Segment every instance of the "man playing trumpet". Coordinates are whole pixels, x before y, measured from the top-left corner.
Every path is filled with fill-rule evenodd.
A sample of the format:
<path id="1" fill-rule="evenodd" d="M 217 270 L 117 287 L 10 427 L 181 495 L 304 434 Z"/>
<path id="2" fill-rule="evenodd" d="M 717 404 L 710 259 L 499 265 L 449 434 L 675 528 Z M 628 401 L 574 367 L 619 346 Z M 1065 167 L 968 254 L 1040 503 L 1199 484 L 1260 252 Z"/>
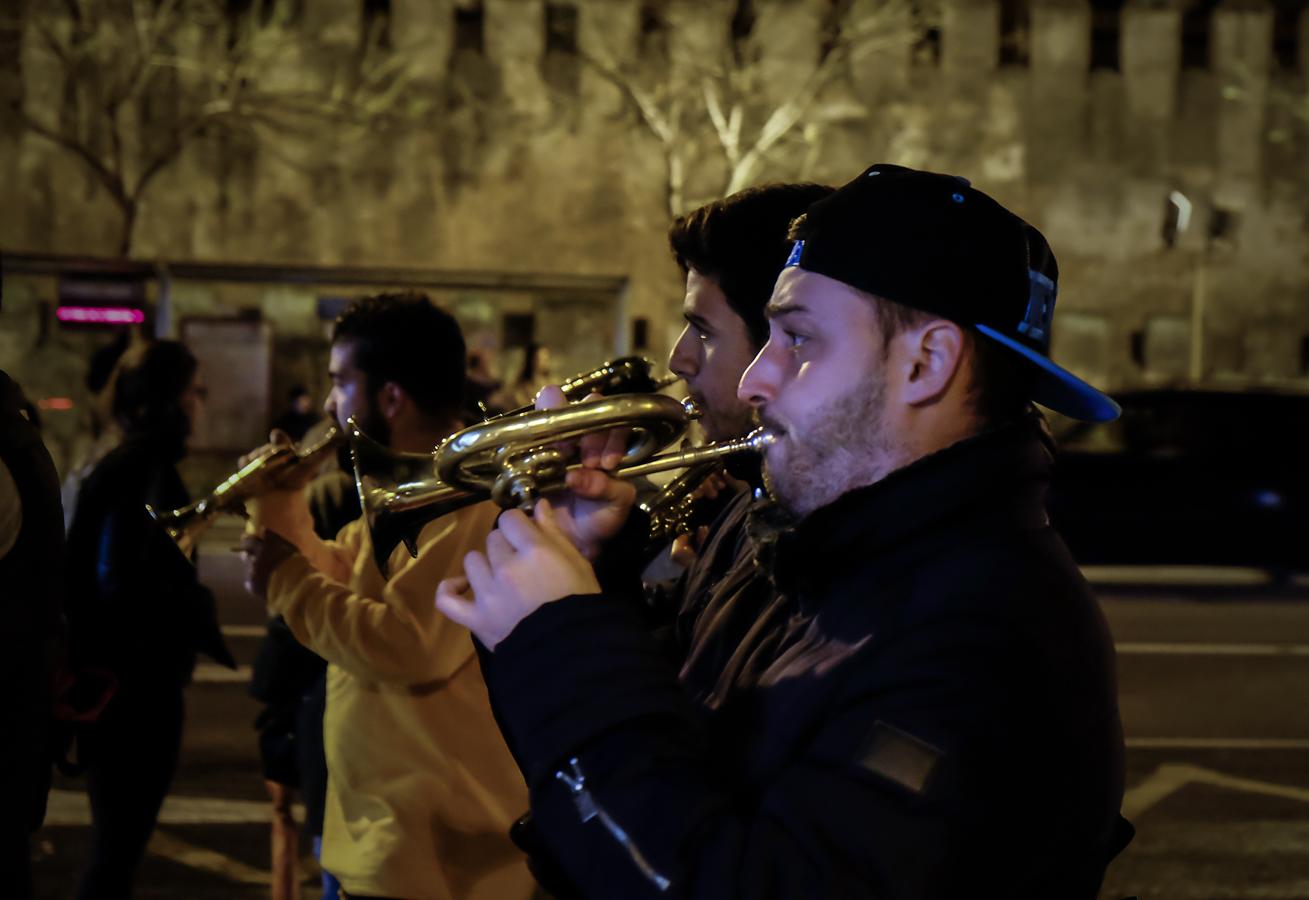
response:
<path id="1" fill-rule="evenodd" d="M 495 726 L 467 630 L 432 608 L 431 586 L 460 570 L 463 555 L 483 541 L 498 511 L 490 503 L 475 504 L 426 524 L 418 538 L 416 559 L 400 546 L 391 554 L 389 581 L 379 570 L 363 518 L 350 523 L 332 542 L 317 538 L 303 493 L 292 483 L 251 503 L 256 537 L 246 539 L 247 588 L 283 617 L 298 640 L 329 662 L 324 737 L 329 768 L 321 862 L 350 897 L 523 899 L 531 893 L 531 878 L 506 832 L 527 801 L 524 783 Z M 466 351 L 457 322 L 420 294 L 392 294 L 361 298 L 335 322 L 330 353 L 331 390 L 324 409 L 342 427 L 353 416 L 365 432 L 395 451 L 427 452 L 460 425 Z"/>
<path id="2" fill-rule="evenodd" d="M 784 897 L 1096 897 L 1106 864 L 1131 834 L 1120 815 L 1123 752 L 1110 639 L 1102 614 L 1043 510 L 1052 452 L 1033 402 L 1094 422 L 1116 416 L 1114 402 L 1052 363 L 1048 355 L 1058 271 L 1041 233 L 961 179 L 882 164 L 811 207 L 793 229 L 794 250 L 769 302 L 769 339 L 742 377 L 739 393 L 776 437 L 764 465 L 774 503 L 751 512 L 757 560 L 777 590 L 748 631 L 724 634 L 717 652 L 726 681 L 716 703 L 697 702 L 678 683 L 678 666 L 652 641 L 634 605 L 615 601 L 626 588 L 601 576 L 576 544 L 602 535 L 592 512 L 617 520 L 622 495 L 596 470 L 570 476 L 573 492 L 608 502 L 592 506 L 566 497 L 502 516 L 483 553 L 468 554 L 465 576 L 442 583 L 435 604 L 492 650 L 483 666 L 502 725 L 529 780 L 538 831 L 578 897 Z"/>

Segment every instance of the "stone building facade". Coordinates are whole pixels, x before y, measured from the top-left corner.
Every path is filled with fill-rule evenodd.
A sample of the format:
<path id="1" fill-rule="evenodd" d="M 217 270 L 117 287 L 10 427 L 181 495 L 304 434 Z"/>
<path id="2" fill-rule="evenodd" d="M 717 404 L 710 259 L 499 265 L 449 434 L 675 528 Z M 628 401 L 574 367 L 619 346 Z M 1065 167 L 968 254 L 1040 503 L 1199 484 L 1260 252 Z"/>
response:
<path id="1" fill-rule="evenodd" d="M 43 5 L 31 0 L 4 24 L 0 57 L 0 249 L 111 257 L 127 246 L 134 259 L 389 266 L 626 277 L 624 315 L 644 320 L 645 352 L 661 359 L 680 327 L 680 283 L 663 238 L 671 212 L 717 196 L 743 172 L 703 99 L 707 84 L 723 86 L 746 150 L 788 103 L 804 108 L 749 169 L 749 181 L 804 180 L 842 183 L 873 161 L 888 161 L 963 174 L 1045 230 L 1061 261 L 1061 310 L 1055 353 L 1071 367 L 1114 388 L 1166 381 L 1309 386 L 1309 10 L 1260 0 L 1185 3 L 1145 0 L 944 0 L 940 9 L 885 0 L 294 0 L 231 2 L 223 18 L 186 17 L 157 47 L 162 69 L 107 122 L 97 123 L 95 98 L 132 45 L 127 0 L 80 0 L 101 10 L 94 27 L 114 38 L 74 71 L 50 49 Z M 7 276 L 0 325 L 0 364 L 40 393 L 77 393 L 64 383 L 96 338 L 64 333 L 48 322 L 50 284 Z M 175 292 L 173 318 L 260 312 L 287 335 L 317 339 L 312 295 L 199 285 Z M 74 133 L 96 158 L 121 164 L 129 187 L 157 147 L 179 147 L 141 193 L 127 242 L 122 209 L 79 153 L 28 129 L 14 105 Z M 187 112 L 222 101 L 208 78 L 241 40 L 255 48 L 240 107 L 188 131 Z M 366 119 L 306 121 L 345 93 L 375 107 Z M 1189 213 L 1190 228 L 1174 233 L 1179 202 Z M 306 96 L 319 105 L 307 112 L 284 101 Z M 565 339 L 568 310 L 547 332 Z M 871 21 L 883 38 L 860 48 Z"/>

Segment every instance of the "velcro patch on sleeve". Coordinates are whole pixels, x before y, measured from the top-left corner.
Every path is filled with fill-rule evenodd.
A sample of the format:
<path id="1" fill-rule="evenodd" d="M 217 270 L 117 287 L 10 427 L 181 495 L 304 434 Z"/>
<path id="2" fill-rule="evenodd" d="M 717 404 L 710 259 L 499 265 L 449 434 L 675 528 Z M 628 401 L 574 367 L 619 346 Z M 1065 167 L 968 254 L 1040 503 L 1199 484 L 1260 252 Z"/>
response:
<path id="1" fill-rule="evenodd" d="M 932 774 L 943 754 L 934 746 L 900 729 L 878 720 L 873 727 L 859 761 L 863 768 L 904 788 L 916 795 L 921 795 L 925 792 Z"/>

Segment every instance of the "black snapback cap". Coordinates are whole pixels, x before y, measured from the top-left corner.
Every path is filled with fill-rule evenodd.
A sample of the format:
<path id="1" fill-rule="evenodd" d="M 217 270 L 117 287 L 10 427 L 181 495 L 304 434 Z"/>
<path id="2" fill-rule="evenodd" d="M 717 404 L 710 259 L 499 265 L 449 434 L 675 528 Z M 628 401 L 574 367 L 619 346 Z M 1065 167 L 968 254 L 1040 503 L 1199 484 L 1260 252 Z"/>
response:
<path id="1" fill-rule="evenodd" d="M 1117 402 L 1056 364 L 1049 357 L 1052 322 L 1057 291 L 1058 267 L 1051 248 L 1038 230 L 959 177 L 878 163 L 831 195 L 808 207 L 800 241 L 796 241 L 787 265 L 822 274 L 869 293 L 946 318 L 977 331 L 1021 356 L 1035 370 L 1031 400 L 1065 416 L 1091 422 L 1108 422 L 1121 414 Z"/>

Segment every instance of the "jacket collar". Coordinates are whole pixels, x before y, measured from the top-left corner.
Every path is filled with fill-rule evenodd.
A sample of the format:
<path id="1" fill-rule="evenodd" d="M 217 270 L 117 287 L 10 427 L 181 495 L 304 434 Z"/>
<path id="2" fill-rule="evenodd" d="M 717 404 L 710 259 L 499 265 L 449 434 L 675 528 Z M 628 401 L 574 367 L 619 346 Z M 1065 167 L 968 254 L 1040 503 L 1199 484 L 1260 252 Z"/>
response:
<path id="1" fill-rule="evenodd" d="M 749 526 L 759 558 L 780 590 L 802 588 L 840 576 L 844 571 L 897 546 L 931 539 L 965 522 L 996 516 L 1044 521 L 1044 498 L 1052 463 L 1051 446 L 1036 415 L 975 436 L 912 463 L 872 485 L 850 491 L 791 528 L 771 502 L 759 503 L 752 511 Z"/>

